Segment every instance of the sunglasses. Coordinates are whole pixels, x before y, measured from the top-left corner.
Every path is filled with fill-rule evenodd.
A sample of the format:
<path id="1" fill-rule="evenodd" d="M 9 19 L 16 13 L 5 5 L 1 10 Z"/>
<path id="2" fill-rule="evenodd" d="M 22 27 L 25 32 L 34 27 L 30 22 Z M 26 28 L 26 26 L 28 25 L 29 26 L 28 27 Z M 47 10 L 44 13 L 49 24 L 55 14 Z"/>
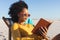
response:
<path id="1" fill-rule="evenodd" d="M 30 17 L 30 14 L 22 14 L 20 15 Z"/>

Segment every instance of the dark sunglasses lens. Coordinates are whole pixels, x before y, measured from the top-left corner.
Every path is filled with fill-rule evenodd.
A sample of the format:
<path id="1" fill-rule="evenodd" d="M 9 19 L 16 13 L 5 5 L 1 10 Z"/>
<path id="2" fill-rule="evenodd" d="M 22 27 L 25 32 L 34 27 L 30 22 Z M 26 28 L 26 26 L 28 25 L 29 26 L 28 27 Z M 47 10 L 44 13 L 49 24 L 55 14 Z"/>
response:
<path id="1" fill-rule="evenodd" d="M 30 17 L 30 14 L 28 14 L 28 17 Z"/>
<path id="2" fill-rule="evenodd" d="M 26 16 L 30 17 L 30 14 L 24 14 L 24 16 Z"/>
<path id="3" fill-rule="evenodd" d="M 23 15 L 26 16 L 26 14 Z"/>

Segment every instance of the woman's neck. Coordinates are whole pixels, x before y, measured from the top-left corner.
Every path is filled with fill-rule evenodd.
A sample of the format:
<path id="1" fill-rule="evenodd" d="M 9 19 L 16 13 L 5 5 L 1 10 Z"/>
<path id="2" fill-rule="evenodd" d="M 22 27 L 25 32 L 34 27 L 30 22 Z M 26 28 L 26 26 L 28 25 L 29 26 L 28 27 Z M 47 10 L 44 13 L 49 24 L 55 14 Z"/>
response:
<path id="1" fill-rule="evenodd" d="M 24 25 L 26 23 L 24 21 L 20 20 L 18 22 L 19 24 Z"/>

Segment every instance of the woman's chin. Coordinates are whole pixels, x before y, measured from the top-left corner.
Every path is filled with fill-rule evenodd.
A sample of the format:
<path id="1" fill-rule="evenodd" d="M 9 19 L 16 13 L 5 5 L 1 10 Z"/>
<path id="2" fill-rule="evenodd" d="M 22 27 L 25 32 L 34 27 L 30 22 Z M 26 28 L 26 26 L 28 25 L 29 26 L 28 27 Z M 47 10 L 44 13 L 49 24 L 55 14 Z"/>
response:
<path id="1" fill-rule="evenodd" d="M 23 19 L 24 23 L 27 19 Z"/>
<path id="2" fill-rule="evenodd" d="M 22 20 L 25 22 L 27 20 Z"/>

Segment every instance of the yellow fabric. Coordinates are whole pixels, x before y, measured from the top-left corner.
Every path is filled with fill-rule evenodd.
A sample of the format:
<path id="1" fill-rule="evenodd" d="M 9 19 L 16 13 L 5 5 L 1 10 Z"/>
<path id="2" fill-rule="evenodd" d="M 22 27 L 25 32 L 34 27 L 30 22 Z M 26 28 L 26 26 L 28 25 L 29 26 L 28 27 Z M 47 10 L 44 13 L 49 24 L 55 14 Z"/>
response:
<path id="1" fill-rule="evenodd" d="M 12 36 L 13 36 L 13 40 L 37 40 L 38 38 L 39 37 L 31 32 L 32 31 L 34 27 L 32 25 L 28 24 L 23 25 L 16 23 L 14 23 L 11 28 Z"/>

